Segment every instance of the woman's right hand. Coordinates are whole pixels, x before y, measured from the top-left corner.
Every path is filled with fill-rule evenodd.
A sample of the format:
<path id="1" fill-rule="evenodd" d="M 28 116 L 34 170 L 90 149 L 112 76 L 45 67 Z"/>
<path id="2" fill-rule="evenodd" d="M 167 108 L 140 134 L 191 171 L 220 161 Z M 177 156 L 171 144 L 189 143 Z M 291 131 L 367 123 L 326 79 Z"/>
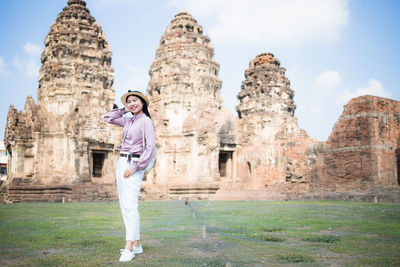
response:
<path id="1" fill-rule="evenodd" d="M 130 167 L 127 167 L 127 168 L 124 173 L 124 178 L 128 178 L 135 173 L 134 172 Z"/>

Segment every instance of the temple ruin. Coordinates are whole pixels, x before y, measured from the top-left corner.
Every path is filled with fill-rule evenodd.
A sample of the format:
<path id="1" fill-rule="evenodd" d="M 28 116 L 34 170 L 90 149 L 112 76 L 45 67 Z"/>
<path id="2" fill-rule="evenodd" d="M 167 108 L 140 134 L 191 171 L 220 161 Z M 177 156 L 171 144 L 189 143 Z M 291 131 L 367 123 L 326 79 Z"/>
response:
<path id="1" fill-rule="evenodd" d="M 367 95 L 351 99 L 345 106 L 342 114 L 336 123 L 329 138 L 318 150 L 314 168 L 311 174 L 311 187 L 307 197 L 310 198 L 314 197 L 326 199 L 332 198 L 337 199 L 354 199 L 371 200 L 400 201 L 399 189 L 400 183 L 400 101 Z"/>
<path id="2" fill-rule="evenodd" d="M 218 78 L 219 64 L 213 60 L 214 50 L 210 43 L 209 37 L 203 34 L 202 28 L 192 16 L 183 10 L 176 15 L 162 37 L 156 52 L 156 57 L 150 68 L 151 79 L 147 88 L 151 104 L 149 109 L 157 128 L 158 146 L 157 168 L 144 184 L 145 191 L 156 190 L 155 194 L 171 197 L 182 195 L 196 195 L 204 197 L 215 192 L 219 187 L 221 182 L 232 178 L 232 151 L 236 148 L 234 129 L 234 118 L 223 104 L 220 92 L 222 83 Z"/>
<path id="3" fill-rule="evenodd" d="M 114 175 L 115 162 L 118 157 L 113 146 L 119 142 L 121 130 L 104 122 L 101 116 L 113 107 L 115 93 L 113 87 L 113 69 L 111 65 L 111 51 L 101 27 L 90 14 L 85 2 L 80 0 L 69 0 L 68 4 L 58 16 L 45 40 L 45 46 L 41 59 L 42 65 L 40 69 L 37 106 L 31 96 L 27 98 L 24 111 L 19 112 L 11 105 L 9 109 L 4 141 L 9 157 L 8 166 L 9 170 L 7 183 L 3 187 L 3 198 L 11 202 L 38 201 L 69 201 L 98 200 L 115 198 Z"/>
<path id="4" fill-rule="evenodd" d="M 400 102 L 373 96 L 362 96 L 351 100 L 345 107 L 328 140 L 322 143 L 311 138 L 304 130 L 299 128 L 295 114 L 294 92 L 279 60 L 272 53 L 263 53 L 251 60 L 238 95 L 237 117 L 223 105 L 220 93 L 222 82 L 218 77 L 219 65 L 214 59 L 214 49 L 209 38 L 195 19 L 187 11 L 180 11 L 171 22 L 162 36 L 150 69 L 150 79 L 147 90 L 150 101 L 150 112 L 156 126 L 158 156 L 155 168 L 144 178 L 141 197 L 145 199 L 279 199 L 345 199 L 375 201 L 400 201 Z M 112 87 L 114 78 L 111 63 L 111 50 L 100 26 L 91 15 L 83 0 L 69 0 L 68 4 L 58 16 L 45 40 L 45 48 L 42 54 L 37 103 L 29 96 L 23 111 L 18 111 L 11 105 L 9 109 L 4 142 L 9 157 L 7 179 L 0 187 L 1 202 L 60 201 L 94 201 L 115 200 L 117 196 L 114 173 L 119 154 L 118 147 L 121 141 L 122 129 L 104 122 L 101 116 L 112 108 L 116 96 Z"/>
<path id="5" fill-rule="evenodd" d="M 238 172 L 240 177 L 248 177 L 246 184 L 256 188 L 268 187 L 274 184 L 297 183 L 303 183 L 309 181 L 308 172 L 309 168 L 306 157 L 307 146 L 318 142 L 309 137 L 306 132 L 298 127 L 297 120 L 294 116 L 296 106 L 293 99 L 294 91 L 290 89 L 290 83 L 285 74 L 285 69 L 281 67 L 279 60 L 269 53 L 265 53 L 258 56 L 250 62 L 250 66 L 245 72 L 245 79 L 242 83 L 242 89 L 238 95 L 239 103 L 237 107 L 239 126 L 241 130 L 239 134 L 240 143 Z"/>

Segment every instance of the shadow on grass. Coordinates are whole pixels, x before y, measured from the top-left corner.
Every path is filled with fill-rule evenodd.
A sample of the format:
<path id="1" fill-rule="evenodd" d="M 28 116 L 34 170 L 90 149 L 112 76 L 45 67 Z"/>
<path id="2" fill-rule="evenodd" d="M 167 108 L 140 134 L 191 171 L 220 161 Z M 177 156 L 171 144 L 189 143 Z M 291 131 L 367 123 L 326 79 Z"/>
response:
<path id="1" fill-rule="evenodd" d="M 327 243 L 336 243 L 340 241 L 340 237 L 329 235 L 325 235 L 323 236 L 313 236 L 305 237 L 300 240 L 305 241 L 314 242 Z"/>
<path id="2" fill-rule="evenodd" d="M 289 253 L 287 254 L 280 254 L 276 256 L 277 260 L 286 262 L 295 263 L 308 263 L 315 262 L 314 258 L 313 258 L 310 256 L 304 254 L 296 253 Z"/>
<path id="3" fill-rule="evenodd" d="M 259 234 L 255 233 L 247 236 L 251 239 L 264 241 L 273 242 L 282 242 L 286 240 L 287 239 L 276 236 L 271 235 L 263 233 Z"/>
<path id="4" fill-rule="evenodd" d="M 261 231 L 268 232 L 279 232 L 283 231 L 283 228 L 281 227 L 272 227 L 262 226 L 261 229 Z"/>

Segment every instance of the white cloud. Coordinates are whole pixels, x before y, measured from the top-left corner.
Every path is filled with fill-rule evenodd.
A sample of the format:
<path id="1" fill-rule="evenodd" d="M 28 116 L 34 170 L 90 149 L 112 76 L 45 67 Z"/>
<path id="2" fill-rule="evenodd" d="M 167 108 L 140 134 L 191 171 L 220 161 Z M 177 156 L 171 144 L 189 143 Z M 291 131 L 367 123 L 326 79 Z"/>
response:
<path id="1" fill-rule="evenodd" d="M 196 0 L 170 0 L 169 4 L 180 9 L 185 8 L 196 18 L 200 21 L 210 21 L 208 32 L 214 42 L 231 42 L 247 44 L 282 45 L 296 45 L 304 43 L 317 41 L 322 42 L 331 43 L 339 40 L 343 30 L 348 24 L 349 11 L 348 8 L 348 0 L 308 0 L 306 1 L 294 0 L 204 0 L 200 1 Z"/>
<path id="2" fill-rule="evenodd" d="M 40 67 L 39 63 L 40 61 L 40 56 L 42 48 L 39 46 L 28 42 L 24 47 L 24 52 L 25 50 L 26 57 L 22 58 L 18 55 L 14 56 L 13 64 L 17 69 L 25 74 L 25 75 L 35 77 L 33 76 L 38 76 Z"/>
<path id="3" fill-rule="evenodd" d="M 327 70 L 319 74 L 314 80 L 311 88 L 309 97 L 312 104 L 307 108 L 315 115 L 321 115 L 321 113 L 327 110 L 327 108 L 334 104 L 332 100 L 337 98 L 338 95 L 340 95 L 340 86 L 342 82 L 342 76 L 338 71 L 334 70 Z"/>
<path id="4" fill-rule="evenodd" d="M 0 55 L 0 76 L 5 76 L 11 74 L 6 70 L 6 66 L 2 57 Z"/>
<path id="5" fill-rule="evenodd" d="M 147 91 L 146 91 L 149 79 L 148 71 L 146 69 L 134 66 L 130 66 L 123 70 L 115 73 L 115 80 L 116 82 L 114 87 L 117 95 L 116 100 L 118 106 L 122 105 L 118 96 L 125 94 L 129 90 L 137 90 L 143 92 L 145 95 Z"/>
<path id="6" fill-rule="evenodd" d="M 40 46 L 33 44 L 28 42 L 24 47 L 25 52 L 29 55 L 36 56 L 36 55 L 40 55 L 41 51 L 42 50 Z"/>
<path id="7" fill-rule="evenodd" d="M 384 88 L 381 82 L 375 79 L 370 79 L 367 85 L 363 87 L 359 87 L 352 91 L 348 89 L 344 89 L 341 85 L 342 81 L 342 75 L 337 71 L 333 70 L 329 70 L 323 72 L 316 77 L 313 83 L 312 97 L 320 103 L 324 102 L 328 104 L 332 102 L 333 99 L 337 99 L 337 103 L 341 104 L 345 104 L 351 99 L 359 96 L 366 95 L 372 95 L 376 96 L 390 98 L 392 94 Z"/>
<path id="8" fill-rule="evenodd" d="M 360 96 L 365 95 L 370 95 L 388 98 L 391 98 L 391 93 L 384 88 L 382 84 L 382 83 L 377 80 L 373 79 L 370 79 L 367 86 L 358 88 L 356 90 L 352 91 L 345 89 L 342 93 L 340 100 L 342 104 L 346 104 L 350 99 Z"/>
<path id="9" fill-rule="evenodd" d="M 21 58 L 17 55 L 14 56 L 13 64 L 18 70 L 23 71 L 24 71 L 24 62 L 20 59 Z"/>
<path id="10" fill-rule="evenodd" d="M 343 110 L 343 105 L 347 104 L 352 98 L 364 95 L 372 95 L 390 98 L 392 94 L 382 86 L 381 82 L 371 78 L 366 85 L 352 90 L 346 89 L 346 82 L 342 77 L 341 73 L 335 70 L 328 70 L 317 75 L 313 82 L 311 87 L 307 85 L 307 81 L 301 78 L 307 74 L 298 69 L 297 72 L 293 72 L 294 76 L 301 82 L 297 86 L 296 103 L 298 107 L 297 112 L 300 125 L 308 131 L 309 129 L 311 134 L 319 140 L 325 140 L 329 137 L 330 131 L 339 117 Z"/>
<path id="11" fill-rule="evenodd" d="M 313 84 L 315 88 L 335 88 L 339 86 L 341 84 L 342 80 L 341 74 L 337 71 L 332 70 L 328 70 L 323 72 L 317 76 Z"/>
<path id="12" fill-rule="evenodd" d="M 300 66 L 300 67 L 288 70 L 293 81 L 292 87 L 296 92 L 295 100 L 297 107 L 296 113 L 297 115 L 300 127 L 302 127 L 314 138 L 321 140 L 326 140 L 328 137 L 335 122 L 336 122 L 342 111 L 342 105 L 337 101 L 343 90 L 343 81 L 342 74 L 336 70 L 327 70 L 322 72 L 317 75 L 310 82 L 308 69 Z"/>

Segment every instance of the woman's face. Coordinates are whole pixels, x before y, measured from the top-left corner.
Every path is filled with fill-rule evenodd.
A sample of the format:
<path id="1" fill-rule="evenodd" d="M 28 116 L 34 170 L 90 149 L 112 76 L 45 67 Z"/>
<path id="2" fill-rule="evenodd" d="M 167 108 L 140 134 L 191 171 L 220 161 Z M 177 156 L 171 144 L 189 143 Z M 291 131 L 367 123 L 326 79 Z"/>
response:
<path id="1" fill-rule="evenodd" d="M 143 108 L 143 104 L 139 98 L 135 96 L 131 95 L 132 96 L 128 96 L 127 100 L 127 104 L 128 110 L 134 113 L 135 114 L 139 114 L 143 112 L 142 110 Z"/>

